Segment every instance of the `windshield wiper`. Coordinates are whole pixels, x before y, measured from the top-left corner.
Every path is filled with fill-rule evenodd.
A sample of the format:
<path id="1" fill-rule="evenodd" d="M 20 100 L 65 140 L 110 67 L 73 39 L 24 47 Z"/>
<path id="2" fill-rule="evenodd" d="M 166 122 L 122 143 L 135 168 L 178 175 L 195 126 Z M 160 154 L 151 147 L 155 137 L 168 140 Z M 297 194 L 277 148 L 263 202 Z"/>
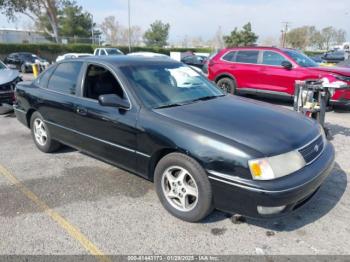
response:
<path id="1" fill-rule="evenodd" d="M 218 96 L 206 96 L 195 99 L 190 101 L 190 103 L 192 103 L 200 101 L 205 101 L 217 98 L 217 97 L 221 97 L 226 95 L 220 95 Z"/>
<path id="2" fill-rule="evenodd" d="M 168 108 L 180 106 L 184 105 L 185 104 L 175 103 L 174 104 L 170 104 L 157 107 L 154 109 L 159 109 Z"/>

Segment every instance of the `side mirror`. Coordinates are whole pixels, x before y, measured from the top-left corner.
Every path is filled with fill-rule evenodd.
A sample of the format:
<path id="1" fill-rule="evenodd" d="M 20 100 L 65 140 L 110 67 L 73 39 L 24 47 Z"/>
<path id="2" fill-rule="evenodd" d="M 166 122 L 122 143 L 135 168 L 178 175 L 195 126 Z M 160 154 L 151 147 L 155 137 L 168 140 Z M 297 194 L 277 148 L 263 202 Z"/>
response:
<path id="1" fill-rule="evenodd" d="M 291 70 L 293 67 L 292 63 L 288 61 L 283 61 L 281 64 L 282 67 L 288 70 Z"/>
<path id="2" fill-rule="evenodd" d="M 100 105 L 103 106 L 110 107 L 114 107 L 122 109 L 128 109 L 130 108 L 130 104 L 128 101 L 128 100 L 123 99 L 120 97 L 114 94 L 108 94 L 104 95 L 100 95 L 98 99 Z"/>

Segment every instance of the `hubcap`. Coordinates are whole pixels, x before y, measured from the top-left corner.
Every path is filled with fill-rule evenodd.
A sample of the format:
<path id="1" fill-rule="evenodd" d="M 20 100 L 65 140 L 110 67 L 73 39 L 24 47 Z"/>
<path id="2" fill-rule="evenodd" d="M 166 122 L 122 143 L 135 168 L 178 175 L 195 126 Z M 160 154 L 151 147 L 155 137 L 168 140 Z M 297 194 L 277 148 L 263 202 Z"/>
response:
<path id="1" fill-rule="evenodd" d="M 36 140 L 39 145 L 43 146 L 46 144 L 47 140 L 47 132 L 45 128 L 45 126 L 42 120 L 40 119 L 35 119 L 34 124 L 34 135 Z"/>
<path id="2" fill-rule="evenodd" d="M 186 212 L 190 211 L 196 207 L 198 200 L 198 188 L 196 183 L 194 179 L 190 173 L 185 169 L 181 167 L 174 166 L 169 168 L 163 173 L 162 180 L 162 189 L 165 196 L 167 200 L 172 206 L 178 210 Z"/>
<path id="3" fill-rule="evenodd" d="M 220 88 L 227 93 L 231 93 L 231 89 L 229 84 L 225 82 L 223 82 L 222 84 L 221 82 Z"/>

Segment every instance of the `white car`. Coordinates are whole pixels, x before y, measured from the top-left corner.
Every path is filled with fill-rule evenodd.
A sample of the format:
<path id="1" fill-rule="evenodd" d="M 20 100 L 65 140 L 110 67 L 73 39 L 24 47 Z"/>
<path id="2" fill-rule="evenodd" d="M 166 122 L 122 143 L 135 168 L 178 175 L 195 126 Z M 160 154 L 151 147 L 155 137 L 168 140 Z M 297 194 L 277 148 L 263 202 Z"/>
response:
<path id="1" fill-rule="evenodd" d="M 95 48 L 94 55 L 97 56 L 109 56 L 120 55 L 124 55 L 124 53 L 120 50 L 116 48 L 97 48 L 96 50 Z"/>
<path id="2" fill-rule="evenodd" d="M 92 54 L 84 53 L 68 53 L 57 57 L 56 62 L 57 62 L 68 59 L 73 59 L 77 58 L 84 57 L 92 56 Z"/>
<path id="3" fill-rule="evenodd" d="M 129 56 L 138 56 L 154 58 L 165 58 L 172 59 L 168 56 L 163 54 L 151 52 L 136 52 L 127 54 Z"/>

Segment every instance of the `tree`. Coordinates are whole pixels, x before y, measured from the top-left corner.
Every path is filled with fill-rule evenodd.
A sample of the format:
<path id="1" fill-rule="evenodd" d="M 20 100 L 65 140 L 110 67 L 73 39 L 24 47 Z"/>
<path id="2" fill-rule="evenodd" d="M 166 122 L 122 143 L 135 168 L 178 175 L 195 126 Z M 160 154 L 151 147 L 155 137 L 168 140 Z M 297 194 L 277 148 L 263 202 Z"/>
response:
<path id="1" fill-rule="evenodd" d="M 61 0 L 0 0 L 0 6 L 1 12 L 7 16 L 12 21 L 16 20 L 16 14 L 19 13 L 23 14 L 30 18 L 32 21 L 37 22 L 41 18 L 45 16 L 51 28 L 45 28 L 45 32 L 52 36 L 56 39 L 56 42 L 59 42 L 59 25 L 58 12 L 64 2 Z"/>
<path id="2" fill-rule="evenodd" d="M 320 31 L 313 26 L 305 26 L 296 28 L 287 33 L 287 42 L 291 47 L 296 48 L 305 49 L 308 47 L 315 47 L 321 50 L 328 50 L 332 44 L 342 44 L 346 39 L 346 32 L 341 29 L 338 30 L 332 27 L 328 27 L 324 28 Z"/>
<path id="3" fill-rule="evenodd" d="M 221 26 L 219 26 L 216 32 L 214 37 L 211 42 L 212 42 L 212 47 L 216 50 L 222 49 L 223 48 L 225 44 L 223 39 L 223 35 Z"/>
<path id="4" fill-rule="evenodd" d="M 102 32 L 105 36 L 107 41 L 109 44 L 118 45 L 120 41 L 121 37 L 121 33 L 122 29 L 121 26 L 114 16 L 110 16 L 106 17 L 100 26 Z"/>
<path id="5" fill-rule="evenodd" d="M 342 29 L 338 30 L 332 27 L 325 27 L 327 28 L 323 28 L 321 32 L 323 38 L 325 50 L 329 50 L 332 44 L 342 44 L 346 39 L 346 32 L 343 30 Z"/>
<path id="6" fill-rule="evenodd" d="M 170 24 L 168 23 L 164 23 L 160 20 L 156 20 L 155 22 L 150 25 L 150 29 L 147 30 L 144 35 L 144 40 L 147 46 L 163 47 L 167 45 L 167 41 L 169 36 Z"/>
<path id="7" fill-rule="evenodd" d="M 243 26 L 243 30 L 238 30 L 237 26 L 228 36 L 224 36 L 224 41 L 227 47 L 246 46 L 255 44 L 258 38 L 258 36 L 252 31 L 252 27 L 250 22 Z"/>
<path id="8" fill-rule="evenodd" d="M 90 37 L 92 33 L 93 25 L 92 17 L 90 13 L 84 12 L 82 7 L 77 5 L 75 1 L 66 1 L 62 10 L 60 13 L 59 23 L 60 29 L 60 33 L 62 36 L 73 37 L 77 36 L 80 37 Z"/>
<path id="9" fill-rule="evenodd" d="M 313 41 L 315 37 L 317 31 L 315 27 L 313 26 L 304 26 L 302 27 L 296 28 L 290 31 L 286 34 L 286 41 L 291 47 L 295 48 L 304 49 L 309 46 L 314 45 Z"/>

